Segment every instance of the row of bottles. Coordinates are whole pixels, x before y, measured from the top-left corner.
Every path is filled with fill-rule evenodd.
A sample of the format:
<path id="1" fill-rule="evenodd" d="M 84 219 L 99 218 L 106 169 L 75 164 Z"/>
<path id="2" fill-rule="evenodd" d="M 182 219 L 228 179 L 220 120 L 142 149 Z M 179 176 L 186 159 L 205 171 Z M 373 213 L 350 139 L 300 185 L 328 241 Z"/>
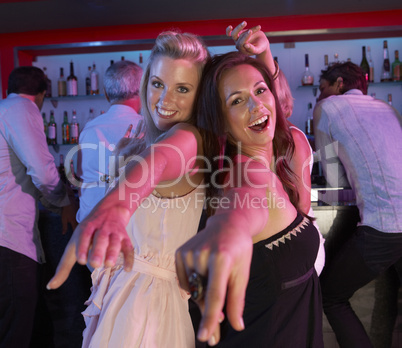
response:
<path id="1" fill-rule="evenodd" d="M 383 40 L 383 59 L 381 76 L 380 81 L 382 82 L 397 81 L 401 81 L 401 69 L 402 71 L 401 63 L 399 59 L 399 51 L 397 50 L 394 51 L 394 60 L 392 64 L 390 62 L 387 40 Z M 370 46 L 368 46 L 366 51 L 366 46 L 362 46 L 362 59 L 360 63 L 360 66 L 364 72 L 367 80 L 370 83 L 374 83 L 374 66 L 371 54 Z M 314 85 L 314 75 L 311 73 L 309 63 L 309 55 L 305 53 L 305 70 L 302 75 L 301 80 L 301 84 L 305 86 Z M 329 65 L 328 55 L 324 55 L 324 69 L 327 69 Z M 339 55 L 335 52 L 334 58 L 334 62 L 339 62 Z"/>
<path id="2" fill-rule="evenodd" d="M 80 127 L 77 118 L 75 109 L 74 111 L 73 109 L 71 123 L 69 122 L 68 117 L 68 112 L 64 110 L 64 117 L 62 125 L 62 144 L 78 144 L 79 133 Z M 44 126 L 44 130 L 47 138 L 47 142 L 49 145 L 53 145 L 57 144 L 57 128 L 58 126 L 55 120 L 54 113 L 51 109 L 49 122 L 47 122 L 45 113 L 42 113 L 43 120 Z"/>
<path id="3" fill-rule="evenodd" d="M 63 122 L 61 126 L 61 135 L 62 139 L 61 144 L 78 144 L 78 141 L 81 127 L 79 122 L 78 122 L 76 110 L 72 110 L 72 119 L 69 123 L 68 112 L 64 110 L 63 117 Z M 47 122 L 46 115 L 43 111 L 42 116 L 44 125 L 44 129 L 47 139 L 47 144 L 52 145 L 58 144 L 57 136 L 58 130 L 58 126 L 55 120 L 54 111 L 51 109 L 49 122 Z M 94 113 L 94 109 L 90 107 L 88 117 L 84 123 L 85 124 L 92 120 L 96 117 Z M 100 114 L 104 114 L 104 111 L 101 111 Z"/>
<path id="4" fill-rule="evenodd" d="M 397 50 L 394 51 L 394 61 L 391 66 L 390 61 L 387 40 L 383 40 L 383 60 L 381 76 L 381 82 L 397 81 L 401 81 L 401 63 L 399 60 L 399 51 Z M 367 82 L 374 83 L 374 71 L 373 62 L 371 57 L 371 53 L 370 46 L 367 47 L 367 55 L 366 52 L 366 48 L 364 45 L 362 48 L 362 60 L 360 66 L 365 73 Z"/>
<path id="5" fill-rule="evenodd" d="M 66 79 L 64 72 L 64 68 L 60 67 L 60 73 L 59 77 L 57 81 L 57 97 L 72 96 L 78 96 L 78 79 L 74 72 L 74 64 L 72 60 L 70 63 L 70 72 Z M 86 95 L 99 95 L 100 91 L 99 82 L 99 73 L 96 68 L 96 64 L 94 62 L 92 66 L 88 66 L 88 70 L 85 79 L 85 91 Z M 47 91 L 45 96 L 49 98 L 52 97 L 52 81 L 48 77 L 47 72 L 47 68 L 43 66 L 43 70 L 46 76 L 47 84 L 48 84 Z M 139 55 L 139 65 L 142 66 L 143 64 L 143 58 L 141 52 Z M 121 60 L 123 61 L 126 59 L 122 55 Z M 111 66 L 114 62 L 112 59 L 110 63 Z"/>

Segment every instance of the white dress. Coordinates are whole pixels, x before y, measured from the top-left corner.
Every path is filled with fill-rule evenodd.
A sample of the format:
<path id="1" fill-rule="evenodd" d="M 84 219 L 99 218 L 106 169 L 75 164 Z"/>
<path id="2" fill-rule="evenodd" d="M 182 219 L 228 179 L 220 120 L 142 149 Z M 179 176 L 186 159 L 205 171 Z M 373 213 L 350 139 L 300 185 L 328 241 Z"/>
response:
<path id="1" fill-rule="evenodd" d="M 195 346 L 194 332 L 188 309 L 189 294 L 179 287 L 175 267 L 175 250 L 196 234 L 202 211 L 205 197 L 204 189 L 199 186 L 185 196 L 173 199 L 161 198 L 152 195 L 146 199 L 133 215 L 127 227 L 135 252 L 135 258 L 133 270 L 129 272 L 123 270 L 122 261 L 112 268 L 97 268 L 92 275 L 93 284 L 91 296 L 86 303 L 88 307 L 83 313 L 86 325 L 83 335 L 83 347 L 99 348 L 104 347 L 132 348 L 136 347 L 153 348 L 173 347 L 178 348 L 190 348 Z"/>

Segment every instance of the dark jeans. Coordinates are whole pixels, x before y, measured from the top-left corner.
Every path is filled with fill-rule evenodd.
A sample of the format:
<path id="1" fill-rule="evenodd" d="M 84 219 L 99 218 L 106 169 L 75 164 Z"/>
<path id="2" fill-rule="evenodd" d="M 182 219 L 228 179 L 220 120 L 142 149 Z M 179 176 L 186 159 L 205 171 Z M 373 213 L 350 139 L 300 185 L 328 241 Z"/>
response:
<path id="1" fill-rule="evenodd" d="M 354 234 L 341 248 L 330 262 L 326 265 L 320 278 L 323 297 L 323 305 L 326 316 L 335 333 L 340 347 L 366 348 L 373 347 L 363 326 L 351 307 L 349 300 L 356 291 L 374 279 L 381 273 L 393 265 L 400 264 L 402 256 L 402 233 L 384 233 L 366 226 L 359 226 Z M 401 280 L 402 274 L 398 273 Z"/>
<path id="2" fill-rule="evenodd" d="M 0 247 L 0 348 L 6 348 L 15 347 L 22 348 L 29 347 L 38 297 L 39 279 L 39 264 L 31 259 L 21 254 L 4 247 Z"/>

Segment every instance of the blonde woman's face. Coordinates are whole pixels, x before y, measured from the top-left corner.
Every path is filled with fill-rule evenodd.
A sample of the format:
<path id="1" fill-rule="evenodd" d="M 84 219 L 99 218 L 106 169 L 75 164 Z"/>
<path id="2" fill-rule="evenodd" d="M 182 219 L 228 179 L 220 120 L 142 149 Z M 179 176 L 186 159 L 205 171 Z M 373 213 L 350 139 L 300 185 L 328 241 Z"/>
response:
<path id="1" fill-rule="evenodd" d="M 200 80 L 199 66 L 194 62 L 184 59 L 174 59 L 164 56 L 156 58 L 150 69 L 150 76 L 147 88 L 147 107 L 157 128 L 162 131 L 167 131 L 174 125 L 180 122 L 187 122 L 191 118 L 197 90 Z"/>

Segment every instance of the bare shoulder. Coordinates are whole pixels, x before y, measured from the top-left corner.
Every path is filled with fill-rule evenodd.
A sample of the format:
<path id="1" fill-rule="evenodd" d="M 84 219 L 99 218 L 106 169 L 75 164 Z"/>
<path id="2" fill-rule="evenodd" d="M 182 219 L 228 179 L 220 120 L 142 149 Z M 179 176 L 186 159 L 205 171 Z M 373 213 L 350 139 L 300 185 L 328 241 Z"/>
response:
<path id="1" fill-rule="evenodd" d="M 302 156 L 307 157 L 311 155 L 311 151 L 312 151 L 309 143 L 307 139 L 305 134 L 299 129 L 291 126 L 290 131 L 291 129 L 291 134 L 295 144 L 295 156 Z"/>

